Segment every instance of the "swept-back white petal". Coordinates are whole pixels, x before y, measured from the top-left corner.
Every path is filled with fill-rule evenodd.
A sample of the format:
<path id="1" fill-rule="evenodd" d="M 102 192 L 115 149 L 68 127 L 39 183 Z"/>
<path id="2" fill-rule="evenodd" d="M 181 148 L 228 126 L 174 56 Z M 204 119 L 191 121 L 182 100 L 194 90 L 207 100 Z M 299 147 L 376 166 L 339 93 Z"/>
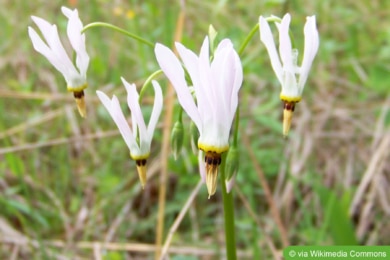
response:
<path id="1" fill-rule="evenodd" d="M 159 64 L 164 73 L 170 81 L 175 89 L 180 103 L 183 108 L 190 117 L 200 131 L 202 126 L 200 116 L 192 96 L 185 80 L 184 71 L 179 61 L 172 51 L 164 45 L 157 43 L 155 47 L 155 52 L 156 58 Z"/>
<path id="2" fill-rule="evenodd" d="M 233 45 L 230 39 L 223 39 L 218 45 L 216 51 L 214 52 L 217 52 L 225 48 L 233 48 Z"/>
<path id="3" fill-rule="evenodd" d="M 312 17 L 308 17 L 304 29 L 305 43 L 304 50 L 304 54 L 301 68 L 300 72 L 299 83 L 298 83 L 301 93 L 305 84 L 314 58 L 317 53 L 319 45 L 319 35 L 316 26 L 316 20 L 315 16 L 310 16 Z"/>
<path id="4" fill-rule="evenodd" d="M 63 75 L 68 85 L 75 81 L 81 81 L 77 78 L 79 74 L 75 68 L 73 64 L 65 50 L 60 40 L 57 29 L 56 25 L 52 25 L 45 20 L 39 17 L 31 16 L 32 20 L 38 27 L 41 32 L 44 39 L 45 39 L 46 43 L 43 42 L 34 30 L 29 29 L 29 34 L 32 41 L 35 49 L 47 58 L 52 65 Z"/>
<path id="5" fill-rule="evenodd" d="M 176 48 L 190 77 L 194 88 L 197 101 L 197 105 L 200 118 L 204 118 L 205 114 L 211 112 L 206 109 L 208 107 L 207 103 L 211 103 L 213 101 L 208 93 L 207 89 L 205 87 L 201 82 L 199 72 L 199 59 L 196 54 L 179 43 L 176 43 Z"/>
<path id="6" fill-rule="evenodd" d="M 45 20 L 39 17 L 33 16 L 30 17 L 37 26 L 42 34 L 42 35 L 47 43 L 49 42 L 52 36 L 53 25 L 48 22 Z"/>
<path id="7" fill-rule="evenodd" d="M 39 36 L 33 28 L 29 27 L 28 26 L 28 30 L 29 36 L 32 42 L 34 49 L 38 52 L 45 56 L 45 57 L 52 56 L 50 48 L 47 45 Z"/>
<path id="8" fill-rule="evenodd" d="M 236 110 L 238 105 L 238 93 L 242 85 L 243 81 L 243 70 L 242 66 L 241 61 L 238 55 L 235 51 L 233 51 L 234 61 L 234 78 L 233 87 L 230 99 L 231 106 L 230 109 L 231 113 L 235 113 Z M 234 117 L 233 115 L 232 118 Z"/>
<path id="9" fill-rule="evenodd" d="M 53 50 L 52 46 L 45 43 L 36 32 L 35 30 L 30 27 L 28 28 L 28 32 L 34 48 L 35 50 L 43 55 L 65 78 L 68 83 L 72 74 L 78 73 L 75 69 L 72 63 L 66 53 L 59 39 L 57 29 L 55 25 L 51 25 L 42 19 L 37 17 L 32 18 L 37 24 L 40 29 L 46 31 L 42 31 L 42 34 L 48 43 L 51 42 L 51 43 L 55 42 L 59 45 Z"/>
<path id="10" fill-rule="evenodd" d="M 56 25 L 52 25 L 45 20 L 39 17 L 31 16 L 31 17 L 34 22 L 38 27 L 41 32 L 43 37 L 47 43 L 48 46 L 56 57 L 56 60 L 60 60 L 56 64 L 52 64 L 57 68 L 64 68 L 67 70 L 59 70 L 64 74 L 65 73 L 68 77 L 70 73 L 75 71 L 72 63 L 68 56 L 67 52 L 65 50 L 59 37 L 58 31 Z"/>
<path id="11" fill-rule="evenodd" d="M 155 95 L 153 108 L 151 116 L 149 122 L 147 131 L 149 139 L 151 140 L 153 136 L 154 131 L 157 124 L 158 119 L 161 113 L 163 104 L 163 97 L 161 88 L 158 82 L 154 80 L 152 82 L 154 90 Z"/>
<path id="12" fill-rule="evenodd" d="M 85 34 L 81 34 L 81 30 L 83 29 L 83 25 L 78 15 L 78 11 L 76 9 L 72 11 L 70 9 L 62 7 L 62 11 L 67 17 L 69 19 L 67 29 L 67 34 L 70 42 L 77 55 L 76 56 L 76 64 L 79 70 L 80 74 L 84 77 L 86 77 L 86 73 L 89 63 L 89 57 L 86 51 L 85 40 Z"/>
<path id="13" fill-rule="evenodd" d="M 213 121 L 214 118 L 218 118 L 217 109 L 218 105 L 217 102 L 220 98 L 217 87 L 213 85 L 213 77 L 216 77 L 218 75 L 212 75 L 211 72 L 210 62 L 209 45 L 208 37 L 205 37 L 200 51 L 199 58 L 199 70 L 200 80 L 202 87 L 202 92 L 198 94 L 207 97 L 207 102 L 204 103 L 204 107 L 201 109 L 206 112 L 203 113 L 202 121 L 203 125 L 201 130 L 199 128 L 200 136 L 203 134 L 205 125 Z"/>
<path id="14" fill-rule="evenodd" d="M 61 8 L 62 13 L 69 19 L 73 13 L 73 12 L 70 8 L 63 6 Z"/>
<path id="15" fill-rule="evenodd" d="M 199 65 L 200 79 L 202 86 L 203 84 L 203 89 L 204 93 L 200 93 L 200 94 L 205 95 L 209 95 L 209 100 L 215 100 L 215 99 L 218 95 L 217 91 L 212 85 L 211 80 L 212 78 L 210 66 L 209 44 L 208 38 L 206 36 L 201 47 L 201 48 L 199 56 Z M 212 105 L 214 103 L 209 101 L 208 105 Z M 209 108 L 212 109 L 212 107 Z"/>
<path id="16" fill-rule="evenodd" d="M 230 115 L 230 100 L 234 79 L 233 63 L 232 48 L 224 48 L 214 53 L 214 59 L 211 65 L 211 74 L 213 76 L 210 80 L 213 88 L 215 92 L 215 98 L 214 102 L 216 103 L 215 110 L 217 116 L 216 119 L 226 123 L 227 127 Z"/>
<path id="17" fill-rule="evenodd" d="M 139 97 L 138 93 L 136 89 L 136 85 L 128 83 L 122 76 L 121 79 L 126 89 L 127 93 L 127 101 L 129 109 L 130 109 L 132 118 L 134 118 L 136 122 L 136 125 L 133 125 L 133 129 L 136 127 L 140 128 L 139 129 L 140 143 L 141 148 L 143 142 L 149 143 L 149 138 L 147 134 L 147 130 L 143 115 L 140 106 L 139 101 Z"/>
<path id="18" fill-rule="evenodd" d="M 272 67 L 278 79 L 281 84 L 283 83 L 283 71 L 282 67 L 273 37 L 270 27 L 268 23 L 264 17 L 260 16 L 259 20 L 260 26 L 260 38 L 261 40 L 264 44 L 267 50 L 270 57 Z"/>
<path id="19" fill-rule="evenodd" d="M 118 128 L 123 138 L 131 153 L 133 153 L 139 151 L 139 148 L 134 137 L 130 128 L 126 120 L 120 107 L 119 102 L 115 95 L 113 97 L 111 101 L 108 96 L 104 93 L 100 91 L 96 91 L 97 94 L 102 103 L 105 107 L 114 121 Z"/>
<path id="20" fill-rule="evenodd" d="M 289 33 L 289 26 L 291 18 L 290 14 L 286 14 L 283 18 L 281 24 L 277 27 L 279 31 L 279 52 L 283 63 L 283 67 L 284 71 L 293 72 L 295 71 L 292 56 L 292 47 L 290 38 Z"/>

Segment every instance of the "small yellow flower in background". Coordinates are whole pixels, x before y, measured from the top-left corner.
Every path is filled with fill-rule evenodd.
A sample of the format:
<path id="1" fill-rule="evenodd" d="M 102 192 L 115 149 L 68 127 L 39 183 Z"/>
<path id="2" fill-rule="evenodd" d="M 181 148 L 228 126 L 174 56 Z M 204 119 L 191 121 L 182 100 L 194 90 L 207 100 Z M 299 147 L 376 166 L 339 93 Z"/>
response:
<path id="1" fill-rule="evenodd" d="M 316 26 L 316 21 L 315 16 L 308 17 L 304 28 L 305 43 L 302 63 L 300 67 L 297 65 L 298 59 L 298 50 L 292 48 L 292 46 L 289 34 L 289 26 L 291 18 L 290 14 L 286 14 L 283 18 L 280 24 L 276 23 L 277 28 L 279 32 L 279 52 L 278 54 L 270 27 L 267 21 L 264 17 L 260 16 L 259 20 L 260 28 L 260 39 L 265 45 L 270 57 L 273 69 L 282 87 L 280 98 L 284 103 L 283 124 L 283 135 L 287 136 L 290 128 L 292 116 L 296 104 L 301 100 L 301 96 L 313 61 L 319 46 L 319 35 Z"/>
<path id="2" fill-rule="evenodd" d="M 60 40 L 56 25 L 52 24 L 41 18 L 33 16 L 31 18 L 38 27 L 42 34 L 44 41 L 41 38 L 33 28 L 28 27 L 29 36 L 33 44 L 34 49 L 45 57 L 64 77 L 66 81 L 68 91 L 73 92 L 79 112 L 82 117 L 86 117 L 86 109 L 83 90 L 87 87 L 86 73 L 89 65 L 89 57 L 86 51 L 85 40 L 85 34 L 81 32 L 83 25 L 79 18 L 77 9 L 73 10 L 65 7 L 61 8 L 63 14 L 68 18 L 67 33 L 68 38 L 71 45 L 76 54 L 76 58 L 75 65 L 69 57 Z"/>
<path id="3" fill-rule="evenodd" d="M 134 10 L 130 9 L 129 9 L 125 12 L 123 7 L 119 6 L 115 6 L 112 10 L 113 14 L 118 17 L 124 15 L 125 17 L 126 18 L 131 20 L 132 19 L 135 17 L 135 13 Z"/>
<path id="4" fill-rule="evenodd" d="M 135 17 L 135 13 L 134 10 L 130 9 L 126 12 L 126 17 L 129 19 L 133 19 Z"/>
<path id="5" fill-rule="evenodd" d="M 136 161 L 137 169 L 142 187 L 144 188 L 147 179 L 146 172 L 146 166 L 150 153 L 151 142 L 157 122 L 162 110 L 163 100 L 162 91 L 160 86 L 157 81 L 152 81 L 155 94 L 154 104 L 148 126 L 146 126 L 139 102 L 139 95 L 136 89 L 136 84 L 130 84 L 123 78 L 121 78 L 127 92 L 127 101 L 132 117 L 132 131 L 122 111 L 118 100 L 115 94 L 111 99 L 104 93 L 100 91 L 96 91 L 99 98 L 111 116 L 118 128 L 122 136 L 130 151 L 130 157 Z"/>
<path id="6" fill-rule="evenodd" d="M 199 132 L 199 137 L 197 143 L 198 149 L 202 150 L 199 154 L 200 171 L 202 179 L 206 182 L 209 197 L 216 193 L 218 169 L 221 162 L 221 154 L 229 150 L 229 135 L 232 123 L 238 104 L 238 93 L 243 81 L 243 72 L 241 62 L 237 53 L 234 49 L 232 43 L 229 39 L 225 39 L 220 42 L 214 53 L 213 59 L 210 63 L 210 51 L 209 38 L 205 37 L 199 56 L 194 53 L 179 43 L 176 43 L 176 48 L 187 71 L 192 81 L 196 102 L 193 97 L 190 89 L 186 82 L 184 70 L 179 60 L 171 50 L 162 44 L 156 44 L 155 49 L 156 58 L 161 68 L 174 87 L 180 104 L 195 124 Z"/>

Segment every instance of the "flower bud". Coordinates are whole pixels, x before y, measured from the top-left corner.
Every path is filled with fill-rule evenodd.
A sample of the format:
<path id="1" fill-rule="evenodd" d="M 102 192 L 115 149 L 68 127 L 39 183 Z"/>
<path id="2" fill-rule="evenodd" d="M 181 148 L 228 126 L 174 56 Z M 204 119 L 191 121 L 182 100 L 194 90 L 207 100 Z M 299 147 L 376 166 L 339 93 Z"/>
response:
<path id="1" fill-rule="evenodd" d="M 234 184 L 235 179 L 239 168 L 239 152 L 238 148 L 234 145 L 229 149 L 226 159 L 225 172 L 225 182 L 228 194 L 230 192 Z"/>
<path id="2" fill-rule="evenodd" d="M 171 145 L 174 158 L 176 160 L 178 156 L 179 155 L 183 144 L 184 134 L 184 130 L 183 125 L 181 120 L 177 120 L 179 121 L 176 121 L 173 127 L 171 134 Z"/>
<path id="3" fill-rule="evenodd" d="M 217 32 L 211 24 L 210 23 L 208 35 L 210 43 L 210 48 L 212 53 L 214 53 L 214 42 L 218 33 Z"/>

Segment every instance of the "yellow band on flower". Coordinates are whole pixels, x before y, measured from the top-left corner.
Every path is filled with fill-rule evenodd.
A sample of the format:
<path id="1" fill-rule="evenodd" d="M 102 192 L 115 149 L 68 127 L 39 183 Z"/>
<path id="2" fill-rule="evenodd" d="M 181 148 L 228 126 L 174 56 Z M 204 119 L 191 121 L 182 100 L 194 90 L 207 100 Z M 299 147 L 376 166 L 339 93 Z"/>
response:
<path id="1" fill-rule="evenodd" d="M 82 85 L 78 87 L 67 86 L 67 91 L 72 92 L 79 92 L 87 88 L 88 84 L 83 84 L 85 85 Z"/>
<path id="2" fill-rule="evenodd" d="M 224 147 L 219 147 L 211 146 L 206 144 L 198 143 L 198 148 L 205 152 L 214 152 L 219 154 L 223 154 L 221 153 L 228 151 L 229 147 L 228 145 Z"/>
<path id="3" fill-rule="evenodd" d="M 149 153 L 145 155 L 132 155 L 130 152 L 130 156 L 132 159 L 137 161 L 138 160 L 144 160 L 148 159 L 150 155 Z"/>
<path id="4" fill-rule="evenodd" d="M 281 94 L 280 93 L 280 98 L 282 101 L 289 102 L 294 102 L 296 103 L 300 101 L 301 99 L 301 97 L 299 96 L 295 97 L 285 96 Z"/>

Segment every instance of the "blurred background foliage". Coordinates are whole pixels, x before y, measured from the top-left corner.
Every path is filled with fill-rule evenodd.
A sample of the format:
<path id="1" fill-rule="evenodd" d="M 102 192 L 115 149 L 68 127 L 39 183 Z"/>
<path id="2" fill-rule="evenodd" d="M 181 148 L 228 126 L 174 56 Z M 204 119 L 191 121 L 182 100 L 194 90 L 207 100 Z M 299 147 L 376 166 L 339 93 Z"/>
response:
<path id="1" fill-rule="evenodd" d="M 389 157 L 390 87 L 390 2 L 378 0 L 362 1 L 347 0 L 305 1 L 301 0 L 203 1 L 187 0 L 185 4 L 185 18 L 182 43 L 197 53 L 211 23 L 217 29 L 219 40 L 228 37 L 239 47 L 260 16 L 283 15 L 288 11 L 292 16 L 291 28 L 298 49 L 303 53 L 303 28 L 306 16 L 315 15 L 320 36 L 320 47 L 307 82 L 302 101 L 297 106 L 289 139 L 283 139 L 281 132 L 282 105 L 279 99 L 280 87 L 270 65 L 269 58 L 257 32 L 242 55 L 245 76 L 240 99 L 241 116 L 239 140 L 250 139 L 250 146 L 240 142 L 240 168 L 234 191 L 236 215 L 237 247 L 243 259 L 276 259 L 283 248 L 282 239 L 265 197 L 254 165 L 259 164 L 265 174 L 288 234 L 289 244 L 308 245 L 358 244 L 385 245 L 390 243 L 390 162 Z M 87 49 L 91 58 L 88 74 L 89 87 L 86 91 L 87 119 L 82 119 L 78 114 L 71 94 L 67 93 L 62 76 L 39 54 L 34 51 L 27 33 L 27 26 L 33 26 L 30 16 L 35 15 L 57 24 L 63 37 L 66 29 L 66 20 L 59 9 L 63 5 L 77 9 L 84 24 L 99 21 L 111 23 L 153 41 L 172 46 L 177 17 L 181 9 L 180 1 L 122 1 L 92 0 L 44 1 L 0 0 L 0 116 L 0 259 L 88 259 L 101 257 L 105 259 L 148 259 L 153 257 L 153 250 L 126 250 L 125 246 L 134 243 L 153 245 L 155 241 L 162 134 L 163 126 L 163 113 L 153 141 L 149 171 L 150 177 L 147 187 L 142 192 L 133 160 L 129 159 L 128 150 L 111 118 L 97 99 L 95 93 L 98 89 L 121 98 L 123 111 L 127 111 L 124 89 L 120 81 L 120 75 L 140 87 L 145 79 L 158 68 L 152 49 L 107 28 L 93 28 L 86 32 Z M 206 187 L 202 187 L 172 241 L 171 259 L 219 259 L 224 252 L 222 201 L 219 187 L 216 195 L 208 200 Z M 196 158 L 187 140 L 178 161 L 169 156 L 164 237 L 199 179 Z M 98 250 L 91 245 L 93 241 L 110 242 L 123 248 Z M 145 114 L 150 113 L 151 91 L 145 97 Z M 255 153 L 256 161 L 249 158 L 250 149 Z M 167 82 L 162 76 L 159 80 L 165 89 Z M 189 118 L 185 116 L 185 129 L 189 128 Z M 173 252 L 173 248 L 182 248 L 184 253 Z M 194 251 L 184 252 L 190 246 Z"/>

